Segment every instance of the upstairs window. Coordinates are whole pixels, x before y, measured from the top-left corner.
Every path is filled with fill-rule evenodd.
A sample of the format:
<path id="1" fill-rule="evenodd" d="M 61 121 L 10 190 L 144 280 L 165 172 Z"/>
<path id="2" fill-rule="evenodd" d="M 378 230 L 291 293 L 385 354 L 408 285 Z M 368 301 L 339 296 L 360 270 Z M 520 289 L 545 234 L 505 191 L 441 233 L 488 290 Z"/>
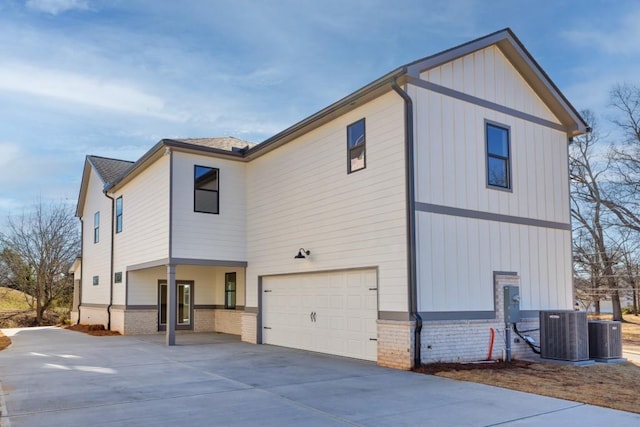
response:
<path id="1" fill-rule="evenodd" d="M 94 214 L 94 243 L 98 243 L 99 242 L 99 238 L 100 218 L 100 213 L 99 211 Z"/>
<path id="2" fill-rule="evenodd" d="M 123 200 L 122 196 L 121 196 L 116 199 L 116 223 L 115 232 L 118 233 L 122 232 L 123 218 Z"/>
<path id="3" fill-rule="evenodd" d="M 201 166 L 196 165 L 194 169 L 194 211 L 196 212 L 218 214 L 219 212 L 219 170 L 216 168 Z"/>
<path id="4" fill-rule="evenodd" d="M 487 165 L 487 185 L 494 188 L 511 190 L 512 186 L 511 179 L 510 154 L 510 132 L 508 127 L 486 122 L 486 143 Z"/>
<path id="5" fill-rule="evenodd" d="M 350 173 L 366 168 L 366 148 L 365 125 L 365 119 L 363 118 L 347 127 L 347 138 L 348 160 L 348 173 Z"/>

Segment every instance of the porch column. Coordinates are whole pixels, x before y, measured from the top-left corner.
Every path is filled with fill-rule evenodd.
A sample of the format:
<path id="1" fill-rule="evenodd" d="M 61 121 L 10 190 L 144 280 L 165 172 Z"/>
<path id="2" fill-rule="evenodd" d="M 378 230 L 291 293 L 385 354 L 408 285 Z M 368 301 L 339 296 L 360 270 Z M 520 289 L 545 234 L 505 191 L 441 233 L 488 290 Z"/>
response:
<path id="1" fill-rule="evenodd" d="M 175 269 L 175 265 L 169 264 L 167 267 L 167 309 L 166 332 L 166 345 L 171 346 L 175 345 L 175 335 L 176 313 L 176 292 Z"/>

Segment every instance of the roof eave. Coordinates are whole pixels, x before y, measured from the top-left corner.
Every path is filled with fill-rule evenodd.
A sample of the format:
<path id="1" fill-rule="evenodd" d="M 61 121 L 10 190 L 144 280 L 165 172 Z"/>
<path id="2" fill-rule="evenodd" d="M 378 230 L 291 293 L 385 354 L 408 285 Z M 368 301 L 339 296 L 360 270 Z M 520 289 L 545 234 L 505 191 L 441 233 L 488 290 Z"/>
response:
<path id="1" fill-rule="evenodd" d="M 306 133 L 322 125 L 336 117 L 356 108 L 362 104 L 391 90 L 391 85 L 394 80 L 399 84 L 404 84 L 407 73 L 406 67 L 399 67 L 367 85 L 295 124 L 249 149 L 245 154 L 245 158 L 249 160 L 265 154 L 270 151 L 290 141 L 303 133 Z"/>
<path id="2" fill-rule="evenodd" d="M 524 46 L 510 28 L 506 28 L 461 45 L 411 63 L 406 66 L 408 74 L 414 78 L 418 78 L 422 72 L 496 44 L 501 51 L 559 119 L 569 136 L 575 136 L 586 132 L 588 125 L 577 111 Z"/>

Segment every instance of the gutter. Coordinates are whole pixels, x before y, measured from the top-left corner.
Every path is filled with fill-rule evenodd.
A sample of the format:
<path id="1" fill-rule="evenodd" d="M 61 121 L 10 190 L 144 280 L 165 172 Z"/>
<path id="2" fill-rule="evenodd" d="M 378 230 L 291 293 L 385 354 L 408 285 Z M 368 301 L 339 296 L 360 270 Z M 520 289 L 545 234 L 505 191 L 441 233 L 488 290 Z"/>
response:
<path id="1" fill-rule="evenodd" d="M 111 310 L 113 303 L 114 270 L 114 244 L 115 236 L 114 238 L 115 224 L 114 218 L 115 204 L 115 199 L 109 195 L 105 189 L 104 195 L 111 200 L 111 211 L 110 220 L 111 224 L 110 247 L 110 281 L 109 304 L 107 308 L 108 319 L 107 326 L 106 330 L 111 330 Z"/>
<path id="2" fill-rule="evenodd" d="M 80 250 L 81 262 L 80 266 L 81 270 L 80 278 L 79 295 L 78 308 L 77 306 L 78 311 L 78 315 L 77 324 L 79 325 L 81 322 L 81 316 L 82 294 L 84 270 L 83 261 L 82 263 L 84 252 L 83 254 L 84 248 L 84 222 L 82 217 L 78 217 L 80 221 L 81 225 L 81 246 Z"/>
<path id="3" fill-rule="evenodd" d="M 421 341 L 422 319 L 418 311 L 417 296 L 417 287 L 415 213 L 415 191 L 414 168 L 414 148 L 413 103 L 410 97 L 397 83 L 396 79 L 392 77 L 391 84 L 392 89 L 404 100 L 405 136 L 405 168 L 406 190 L 406 200 L 407 220 L 406 224 L 407 238 L 407 273 L 409 285 L 408 290 L 408 300 L 410 320 L 415 321 L 414 338 L 414 351 L 413 366 L 418 368 L 421 364 Z"/>

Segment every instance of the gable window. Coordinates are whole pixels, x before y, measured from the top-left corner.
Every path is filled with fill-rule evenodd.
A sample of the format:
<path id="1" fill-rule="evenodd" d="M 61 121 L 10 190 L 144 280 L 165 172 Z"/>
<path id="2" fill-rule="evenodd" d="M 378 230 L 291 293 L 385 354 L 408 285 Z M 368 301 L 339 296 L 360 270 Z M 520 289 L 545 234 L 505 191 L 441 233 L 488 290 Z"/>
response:
<path id="1" fill-rule="evenodd" d="M 99 284 L 99 276 L 93 276 L 92 279 L 93 286 L 98 286 Z"/>
<path id="2" fill-rule="evenodd" d="M 94 243 L 98 243 L 99 241 L 99 237 L 100 217 L 100 213 L 99 211 L 94 214 Z"/>
<path id="3" fill-rule="evenodd" d="M 508 127 L 486 122 L 486 132 L 487 178 L 487 186 L 502 189 L 511 189 L 510 145 L 510 131 Z"/>
<path id="4" fill-rule="evenodd" d="M 348 173 L 350 173 L 366 168 L 366 148 L 365 125 L 365 119 L 363 118 L 347 127 L 347 138 L 348 160 Z"/>
<path id="5" fill-rule="evenodd" d="M 122 283 L 122 272 L 115 272 L 114 277 L 114 283 Z"/>
<path id="6" fill-rule="evenodd" d="M 236 309 L 236 272 L 230 273 L 225 273 L 225 309 Z"/>
<path id="7" fill-rule="evenodd" d="M 123 200 L 122 196 L 121 196 L 116 199 L 116 223 L 115 232 L 118 233 L 122 232 L 123 216 Z"/>
<path id="8" fill-rule="evenodd" d="M 194 169 L 194 211 L 197 212 L 217 214 L 219 213 L 219 170 L 216 168 L 201 166 L 196 165 Z"/>

